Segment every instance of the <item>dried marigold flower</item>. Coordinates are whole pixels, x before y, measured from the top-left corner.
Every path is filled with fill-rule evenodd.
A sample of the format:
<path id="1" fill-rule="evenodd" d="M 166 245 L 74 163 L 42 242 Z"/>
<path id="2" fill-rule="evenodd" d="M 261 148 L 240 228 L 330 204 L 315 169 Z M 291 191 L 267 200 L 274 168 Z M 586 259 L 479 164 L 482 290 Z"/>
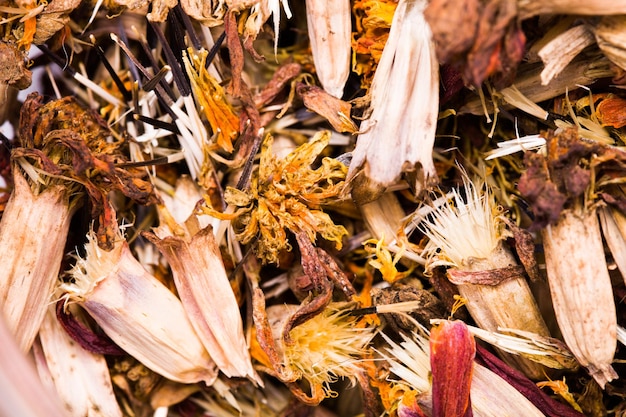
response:
<path id="1" fill-rule="evenodd" d="M 238 238 L 244 245 L 259 237 L 257 254 L 264 263 L 277 263 L 280 251 L 292 249 L 287 238 L 287 230 L 294 234 L 305 233 L 310 241 L 314 242 L 318 233 L 325 239 L 334 242 L 339 250 L 342 245 L 342 237 L 348 233 L 343 226 L 334 224 L 329 215 L 322 210 L 324 204 L 330 202 L 341 194 L 347 169 L 342 163 L 335 159 L 324 157 L 318 169 L 312 169 L 311 165 L 327 145 L 330 138 L 330 132 L 324 131 L 316 134 L 309 142 L 302 145 L 283 158 L 278 158 L 272 154 L 271 148 L 273 140 L 271 136 L 267 136 L 263 144 L 258 171 L 253 174 L 249 190 L 243 191 L 230 187 L 225 190 L 225 200 L 236 208 L 234 215 L 223 214 L 209 208 L 204 208 L 207 213 L 222 219 L 233 219 Z"/>

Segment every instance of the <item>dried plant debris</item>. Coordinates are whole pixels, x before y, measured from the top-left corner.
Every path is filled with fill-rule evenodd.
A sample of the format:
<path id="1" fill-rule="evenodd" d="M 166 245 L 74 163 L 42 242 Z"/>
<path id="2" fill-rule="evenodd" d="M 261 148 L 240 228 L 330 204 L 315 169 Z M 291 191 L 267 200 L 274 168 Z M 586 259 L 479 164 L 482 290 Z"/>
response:
<path id="1" fill-rule="evenodd" d="M 11 0 L 0 3 L 0 259 L 6 267 L 0 279 L 0 328 L 6 340 L 0 381 L 9 381 L 0 414 L 149 417 L 234 416 L 541 416 L 620 415 L 626 408 L 623 328 L 626 324 L 626 118 L 625 1 L 562 0 L 365 0 L 343 1 Z"/>

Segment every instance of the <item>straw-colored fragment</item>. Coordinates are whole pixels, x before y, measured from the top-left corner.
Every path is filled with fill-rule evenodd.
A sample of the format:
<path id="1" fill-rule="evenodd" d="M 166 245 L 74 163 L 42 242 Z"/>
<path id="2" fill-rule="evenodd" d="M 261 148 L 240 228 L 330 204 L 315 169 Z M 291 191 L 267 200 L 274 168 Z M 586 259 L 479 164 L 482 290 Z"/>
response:
<path id="1" fill-rule="evenodd" d="M 603 207 L 598 210 L 598 213 L 602 228 L 602 233 L 613 258 L 625 282 L 626 282 L 626 216 L 616 209 Z"/>
<path id="2" fill-rule="evenodd" d="M 174 280 L 185 311 L 194 329 L 220 370 L 228 377 L 247 377 L 260 383 L 261 381 L 254 371 L 243 330 L 243 325 L 238 304 L 223 264 L 219 247 L 213 235 L 212 227 L 208 226 L 194 234 L 189 233 L 185 236 L 176 236 L 166 227 L 161 227 L 155 230 L 155 235 L 147 235 L 157 246 L 171 266 Z"/>
<path id="3" fill-rule="evenodd" d="M 568 64 L 585 48 L 596 42 L 593 33 L 587 25 L 577 25 L 558 35 L 539 50 L 538 54 L 544 63 L 545 67 L 541 74 L 542 85 L 547 85 L 553 78 L 557 77 Z"/>
<path id="4" fill-rule="evenodd" d="M 616 312 L 608 269 L 606 264 L 599 222 L 595 209 L 578 210 L 568 209 L 563 212 L 559 220 L 555 225 L 546 227 L 542 232 L 547 272 L 556 318 L 562 333 L 564 340 L 581 365 L 585 367 L 601 387 L 618 376 L 611 366 L 616 348 Z"/>
<path id="5" fill-rule="evenodd" d="M 94 354 L 84 349 L 71 339 L 58 322 L 53 308 L 49 308 L 39 333 L 39 339 L 40 345 L 35 344 L 36 362 L 40 375 L 44 374 L 50 377 L 63 404 L 69 415 L 76 417 L 121 417 L 122 413 L 115 397 L 107 363 L 103 355 Z"/>
<path id="6" fill-rule="evenodd" d="M 23 351 L 29 350 L 43 320 L 47 306 L 50 302 L 54 287 L 58 276 L 70 223 L 72 211 L 67 190 L 63 185 L 52 185 L 35 196 L 19 168 L 13 170 L 15 187 L 0 222 L 0 261 L 3 266 L 3 271 L 0 275 L 0 304 L 5 315 L 7 325 L 15 336 L 19 347 Z"/>
<path id="7" fill-rule="evenodd" d="M 54 391 L 43 385 L 32 363 L 16 343 L 1 313 L 0 316 L 0 338 L 3 342 L 0 346 L 0 391 L 2 395 L 2 401 L 0 401 L 0 416 L 35 417 L 68 417 Z"/>
<path id="8" fill-rule="evenodd" d="M 362 123 L 347 178 L 351 185 L 352 197 L 359 203 L 365 203 L 376 199 L 405 173 L 410 176 L 409 183 L 419 191 L 436 182 L 437 176 L 432 156 L 438 112 L 439 80 L 438 66 L 430 28 L 424 18 L 423 11 L 427 2 L 423 0 L 412 1 L 400 0 L 395 12 L 390 33 L 374 77 L 371 89 L 371 116 Z"/>
<path id="9" fill-rule="evenodd" d="M 626 45 L 626 9 L 623 14 L 610 16 L 603 16 L 595 27 L 594 32 L 598 46 L 602 51 L 611 61 L 622 69 L 626 70 L 626 48 L 623 46 Z"/>
<path id="10" fill-rule="evenodd" d="M 311 48 L 317 74 L 324 89 L 330 94 L 338 98 L 342 97 L 345 84 L 350 72 L 351 46 L 351 5 L 350 0 L 306 0 L 306 7 L 307 23 Z"/>
<path id="11" fill-rule="evenodd" d="M 99 248 L 92 232 L 85 247 L 86 257 L 79 259 L 72 271 L 73 283 L 62 284 L 61 288 L 68 293 L 66 297 L 77 302 L 87 311 L 110 338 L 123 349 L 153 371 L 174 381 L 185 383 L 204 382 L 211 384 L 217 376 L 215 365 L 191 325 L 180 300 L 159 281 L 147 272 L 133 256 L 126 241 L 120 238 L 111 252 L 105 252 Z"/>
<path id="12" fill-rule="evenodd" d="M 553 0 L 549 1 L 541 0 L 517 0 L 518 14 L 519 18 L 523 20 L 534 16 L 546 14 L 546 15 L 559 14 L 582 15 L 598 16 L 624 14 L 626 13 L 626 0 L 600 0 L 596 1 L 582 0 Z"/>

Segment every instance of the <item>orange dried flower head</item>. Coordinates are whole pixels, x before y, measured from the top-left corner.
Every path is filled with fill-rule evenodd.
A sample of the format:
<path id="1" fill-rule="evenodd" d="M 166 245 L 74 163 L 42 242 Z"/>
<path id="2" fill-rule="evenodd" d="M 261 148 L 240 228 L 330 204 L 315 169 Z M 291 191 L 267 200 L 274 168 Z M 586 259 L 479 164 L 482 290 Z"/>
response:
<path id="1" fill-rule="evenodd" d="M 342 245 L 342 237 L 348 233 L 343 226 L 335 224 L 330 217 L 322 210 L 322 206 L 338 196 L 342 190 L 347 169 L 341 162 L 331 158 L 323 158 L 319 167 L 314 170 L 311 166 L 329 142 L 330 132 L 324 131 L 315 135 L 310 142 L 302 145 L 282 159 L 277 158 L 271 151 L 272 137 L 268 135 L 262 147 L 259 167 L 252 177 L 250 188 L 247 192 L 228 187 L 225 192 L 225 198 L 228 203 L 239 208 L 236 213 L 234 223 L 239 240 L 246 245 L 258 237 L 258 256 L 264 263 L 277 263 L 280 251 L 291 249 L 287 236 L 287 230 L 294 234 L 305 233 L 313 243 L 318 232 L 325 240 L 333 241 L 339 250 Z M 219 213 L 209 210 L 210 214 L 219 216 Z"/>

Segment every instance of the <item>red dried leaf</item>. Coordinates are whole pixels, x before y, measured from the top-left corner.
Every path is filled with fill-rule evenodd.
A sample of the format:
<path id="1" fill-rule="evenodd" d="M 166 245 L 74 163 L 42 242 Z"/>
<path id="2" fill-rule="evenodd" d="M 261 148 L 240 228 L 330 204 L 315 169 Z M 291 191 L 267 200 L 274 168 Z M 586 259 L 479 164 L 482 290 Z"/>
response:
<path id="1" fill-rule="evenodd" d="M 461 321 L 443 321 L 431 329 L 430 340 L 430 356 L 432 375 L 432 385 L 433 417 L 469 417 L 473 416 L 470 398 L 470 392 L 476 346 L 474 339 L 465 323 Z"/>

